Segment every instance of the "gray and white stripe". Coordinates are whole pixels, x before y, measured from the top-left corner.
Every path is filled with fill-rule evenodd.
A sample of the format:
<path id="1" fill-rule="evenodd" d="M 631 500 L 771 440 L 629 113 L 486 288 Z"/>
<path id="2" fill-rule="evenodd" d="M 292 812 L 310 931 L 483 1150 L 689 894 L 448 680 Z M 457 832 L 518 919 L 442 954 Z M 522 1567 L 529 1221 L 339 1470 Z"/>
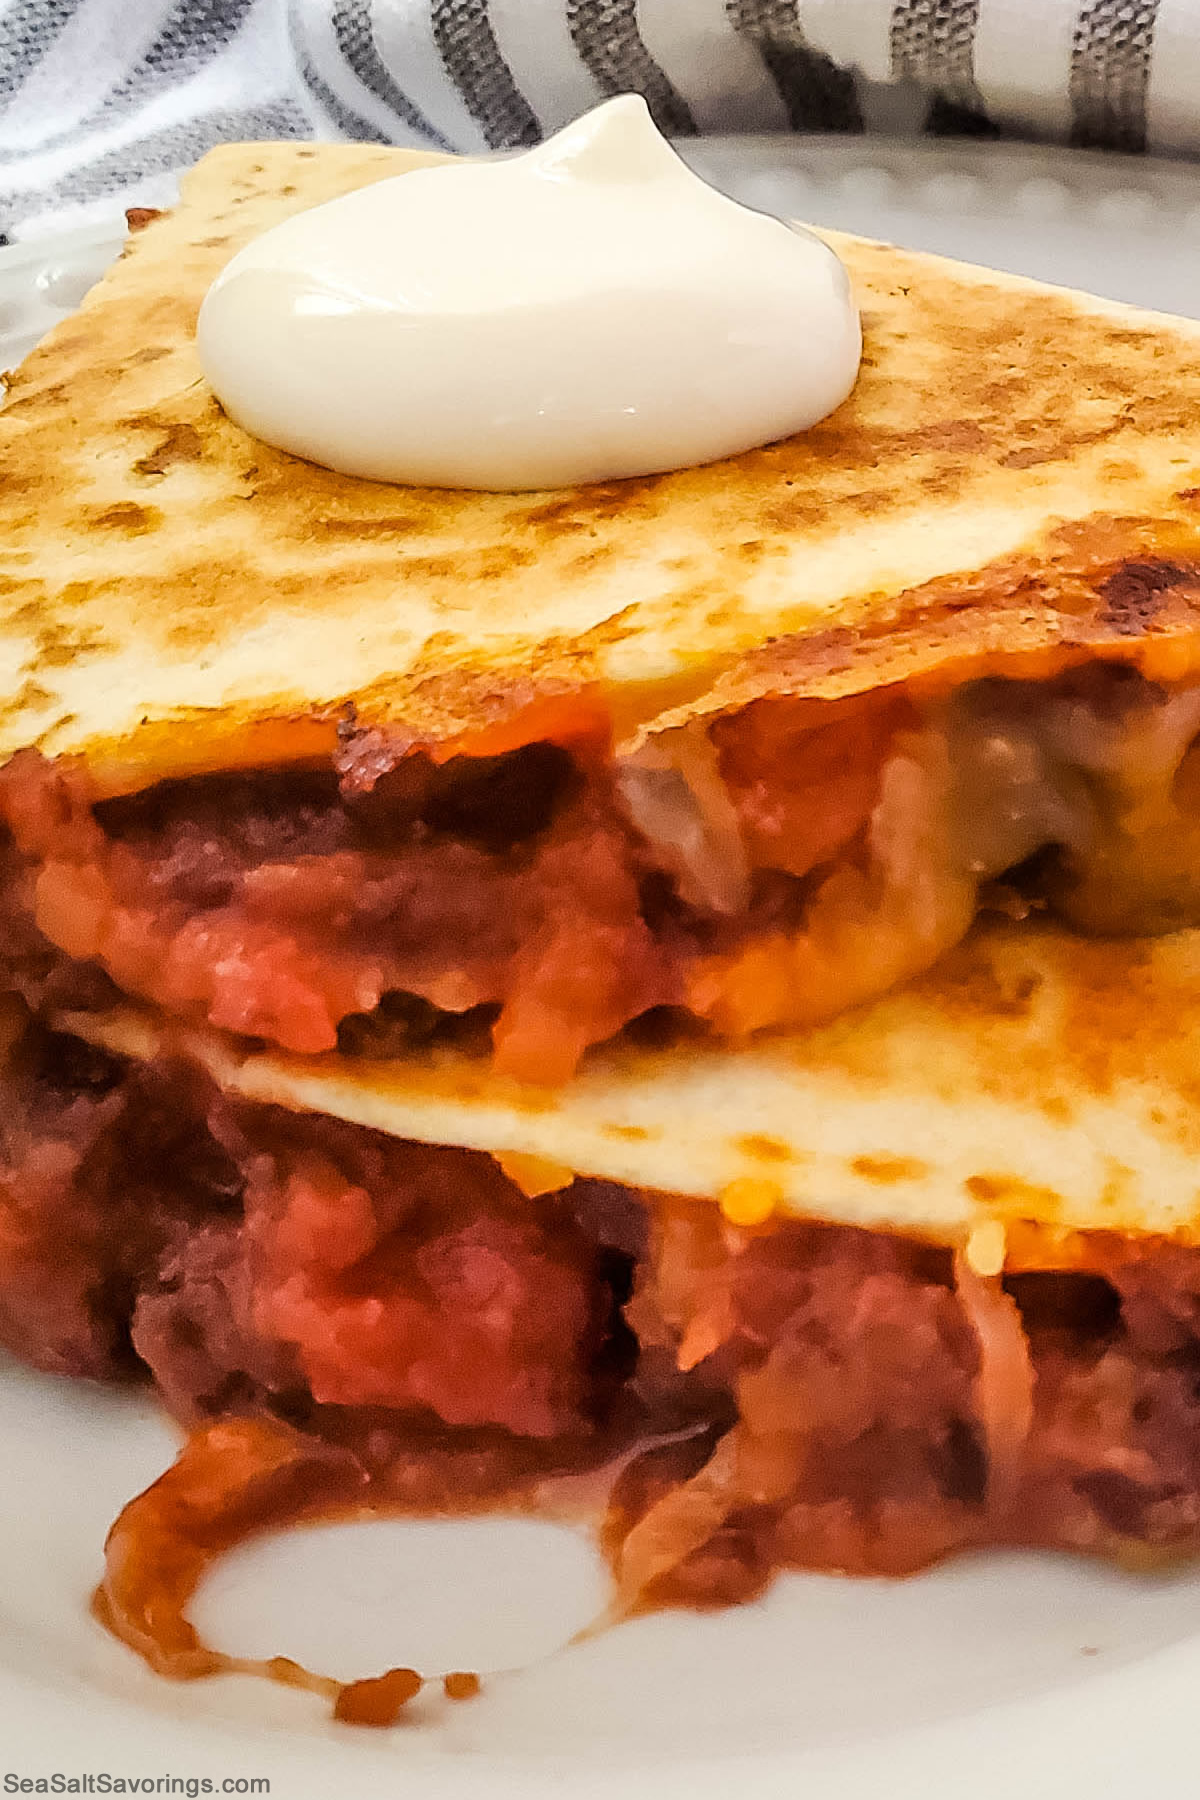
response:
<path id="1" fill-rule="evenodd" d="M 144 179 L 164 176 L 189 165 L 219 142 L 280 138 L 300 135 L 305 122 L 303 115 L 285 101 L 248 109 L 218 110 L 137 139 L 134 143 L 110 151 L 63 176 L 43 193 L 55 205 L 82 203 L 130 186 Z"/>
<path id="2" fill-rule="evenodd" d="M 307 51 L 301 46 L 296 46 L 297 69 L 309 99 L 313 102 L 333 128 L 329 135 L 353 141 L 385 144 L 389 142 L 387 133 L 350 109 L 328 85 L 320 74 Z"/>
<path id="3" fill-rule="evenodd" d="M 798 0 L 728 0 L 728 11 L 736 30 L 755 43 L 782 99 L 791 127 L 796 130 L 840 131 L 861 129 L 862 122 L 852 75 L 811 46 L 801 25 Z"/>
<path id="4" fill-rule="evenodd" d="M 891 72 L 894 79 L 914 79 L 935 90 L 940 98 L 964 106 L 978 105 L 979 97 L 974 81 L 974 43 L 979 20 L 979 0 L 897 0 L 890 27 Z"/>
<path id="5" fill-rule="evenodd" d="M 103 128 L 112 119 L 146 105 L 158 92 L 177 88 L 201 68 L 224 43 L 223 26 L 235 32 L 245 23 L 254 0 L 202 0 L 198 5 L 192 0 L 177 0 L 153 39 L 119 85 L 107 92 L 85 116 L 75 119 L 58 131 L 39 140 L 37 150 L 42 155 L 66 143 L 78 142 L 80 136 Z"/>
<path id="6" fill-rule="evenodd" d="M 35 8 L 0 0 L 0 227 L 82 223 L 92 218 L 118 216 L 119 206 L 160 203 L 171 197 L 175 172 L 216 143 L 232 137 L 308 136 L 315 118 L 286 42 L 284 13 L 269 0 L 140 0 L 136 7 L 123 0 L 53 0 L 37 10 L 45 22 L 30 39 Z"/>
<path id="7" fill-rule="evenodd" d="M 434 37 L 446 67 L 492 148 L 528 147 L 542 138 L 539 121 L 515 82 L 512 72 L 503 56 L 491 24 L 487 0 L 432 0 Z"/>
<path id="8" fill-rule="evenodd" d="M 565 0 L 567 20 L 574 46 L 605 96 L 634 91 L 642 94 L 660 131 L 673 136 L 695 135 L 696 124 L 689 107 L 659 63 L 650 54 L 638 28 L 636 0 Z"/>
<path id="9" fill-rule="evenodd" d="M 375 38 L 370 0 L 338 0 L 333 9 L 333 26 L 338 49 L 362 84 L 416 136 L 435 147 L 448 150 L 452 147 L 399 86 L 380 56 Z"/>
<path id="10" fill-rule="evenodd" d="M 1104 146 L 1132 152 L 1144 150 L 1146 138 L 1146 105 L 1152 51 L 1159 0 L 1083 0 L 1076 23 L 1070 73 L 1070 95 L 1072 110 L 1072 142 L 1084 147 Z"/>
<path id="11" fill-rule="evenodd" d="M 0 98 L 12 97 L 52 48 L 83 0 L 22 0 L 0 16 Z"/>
<path id="12" fill-rule="evenodd" d="M 672 82 L 686 103 L 699 132 L 777 132 L 789 129 L 789 115 L 757 45 L 737 28 L 726 0 L 689 0 L 684 11 L 677 0 L 638 0 L 638 26 L 648 51 L 662 67 L 669 67 Z"/>
<path id="13" fill-rule="evenodd" d="M 1154 31 L 1151 62 L 1146 92 L 1146 141 L 1148 150 L 1200 149 L 1197 97 L 1200 93 L 1200 31 L 1195 0 L 1160 0 Z"/>
<path id="14" fill-rule="evenodd" d="M 725 130 L 859 130 L 865 101 L 874 121 L 881 93 L 913 95 L 924 108 L 926 129 L 1021 132 L 1126 150 L 1200 151 L 1200 0 L 136 0 L 0 0 L 0 224 L 27 231 L 88 219 L 130 203 L 156 203 L 168 194 L 173 169 L 229 134 L 354 137 L 476 152 L 532 144 L 608 94 L 642 92 L 660 126 L 674 136 Z"/>

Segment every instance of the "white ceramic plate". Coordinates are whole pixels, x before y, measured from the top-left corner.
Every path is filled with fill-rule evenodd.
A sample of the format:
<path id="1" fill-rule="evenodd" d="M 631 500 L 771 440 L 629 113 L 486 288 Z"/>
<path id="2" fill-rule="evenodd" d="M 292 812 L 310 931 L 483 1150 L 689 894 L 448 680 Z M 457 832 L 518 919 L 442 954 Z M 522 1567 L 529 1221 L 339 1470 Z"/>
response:
<path id="1" fill-rule="evenodd" d="M 1191 1791 L 1200 1672 L 1200 1573 L 1141 1580 L 1057 1558 L 1007 1555 L 969 1559 L 903 1584 L 788 1577 L 760 1604 L 718 1616 L 661 1615 L 564 1648 L 600 1605 L 604 1576 L 585 1537 L 524 1521 L 347 1527 L 287 1535 L 229 1559 L 201 1595 L 198 1616 L 223 1647 L 249 1654 L 289 1653 L 345 1679 L 397 1664 L 497 1671 L 478 1701 L 429 1707 L 409 1725 L 379 1736 L 332 1725 L 308 1697 L 239 1679 L 177 1687 L 156 1680 L 90 1621 L 86 1609 L 106 1528 L 122 1503 L 170 1461 L 174 1435 L 147 1399 L 63 1384 L 0 1366 L 0 1793 L 38 1791 L 11 1782 L 94 1777 L 93 1791 L 180 1793 L 269 1791 L 276 1800 L 364 1799 L 400 1792 L 445 1800 L 606 1796 L 632 1800 L 725 1800 L 735 1789 L 755 1800 L 878 1800 L 1053 1795 L 1059 1800 Z M 1200 314 L 1200 174 L 1184 167 L 1018 150 L 805 139 L 792 143 L 720 140 L 690 150 L 703 170 L 755 205 L 1100 290 L 1144 304 Z M 12 363 L 100 272 L 120 241 L 116 228 L 0 251 L 0 365 Z M 121 1790 L 114 1779 L 184 1784 Z"/>

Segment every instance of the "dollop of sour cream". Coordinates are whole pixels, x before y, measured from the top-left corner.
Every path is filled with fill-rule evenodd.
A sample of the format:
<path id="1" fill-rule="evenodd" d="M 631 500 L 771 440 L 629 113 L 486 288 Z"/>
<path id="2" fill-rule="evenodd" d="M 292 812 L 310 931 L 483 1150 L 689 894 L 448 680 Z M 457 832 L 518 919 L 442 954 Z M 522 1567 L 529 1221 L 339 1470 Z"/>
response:
<path id="1" fill-rule="evenodd" d="M 208 292 L 198 320 L 198 346 L 205 374 L 229 415 L 250 433 L 284 450 L 348 474 L 399 483 L 496 490 L 540 489 L 653 473 L 709 462 L 808 429 L 838 406 L 854 385 L 861 355 L 860 323 L 844 267 L 820 239 L 724 197 L 692 173 L 657 132 L 642 98 L 623 95 L 603 104 L 540 146 L 505 160 L 447 162 L 379 182 L 293 216 L 237 252 Z"/>

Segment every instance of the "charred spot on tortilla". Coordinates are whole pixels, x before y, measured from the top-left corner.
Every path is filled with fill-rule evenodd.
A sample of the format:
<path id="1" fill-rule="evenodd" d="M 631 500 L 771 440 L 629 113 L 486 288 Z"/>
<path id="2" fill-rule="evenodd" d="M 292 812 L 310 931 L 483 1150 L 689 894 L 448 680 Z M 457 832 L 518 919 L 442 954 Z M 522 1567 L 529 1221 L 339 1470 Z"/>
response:
<path id="1" fill-rule="evenodd" d="M 1128 563 L 1106 578 L 1100 590 L 1105 610 L 1101 617 L 1123 635 L 1135 635 L 1149 630 L 1165 604 L 1163 596 L 1176 586 L 1186 583 L 1195 584 L 1200 573 L 1200 564 L 1193 563 L 1187 567 L 1167 562 L 1144 561 Z"/>

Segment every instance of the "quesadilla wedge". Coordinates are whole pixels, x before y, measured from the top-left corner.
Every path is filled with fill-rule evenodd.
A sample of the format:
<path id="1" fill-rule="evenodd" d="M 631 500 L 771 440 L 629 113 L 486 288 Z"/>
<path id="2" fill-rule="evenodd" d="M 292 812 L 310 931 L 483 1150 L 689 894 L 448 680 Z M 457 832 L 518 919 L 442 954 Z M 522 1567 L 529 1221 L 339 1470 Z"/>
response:
<path id="1" fill-rule="evenodd" d="M 245 238 L 299 208 L 421 163 L 402 151 L 284 145 L 217 151 L 192 175 L 179 210 L 140 229 L 111 275 L 18 372 L 0 419 L 0 471 L 10 503 L 0 604 L 5 1100 L 0 1127 L 0 1340 L 39 1367 L 92 1376 L 147 1371 L 190 1435 L 179 1465 L 123 1515 L 112 1537 L 100 1616 L 170 1675 L 214 1670 L 184 1611 L 207 1558 L 262 1523 L 332 1507 L 558 1504 L 552 1478 L 595 1479 L 623 1611 L 649 1601 L 725 1602 L 754 1592 L 782 1565 L 898 1573 L 979 1542 L 1055 1544 L 1143 1560 L 1200 1548 L 1200 1264 L 1192 1086 L 1200 880 L 1200 327 L 836 235 L 863 309 L 866 358 L 851 400 L 806 435 L 701 470 L 534 496 L 409 490 L 340 477 L 258 444 L 227 420 L 201 378 L 191 336 L 206 286 Z"/>
<path id="2" fill-rule="evenodd" d="M 179 210 L 140 229 L 110 275 L 17 373 L 0 420 L 0 473 L 8 501 L 1 627 L 0 814 L 12 837 L 5 878 L 9 981 L 38 1006 L 122 993 L 299 1054 L 386 1052 L 415 1040 L 491 1038 L 499 1071 L 547 1087 L 568 1079 L 586 1052 L 639 1020 L 736 1041 L 765 1027 L 813 1025 L 916 975 L 961 939 L 998 880 L 1010 905 L 1047 906 L 1087 931 L 1138 932 L 1189 924 L 1200 915 L 1194 738 L 1200 722 L 1200 327 L 857 240 L 836 238 L 862 306 L 867 353 L 851 400 L 809 433 L 723 463 L 652 478 L 531 496 L 418 490 L 341 477 L 259 444 L 226 418 L 199 372 L 192 331 L 206 287 L 241 242 L 291 212 L 423 161 L 399 150 L 272 145 L 217 150 L 190 176 Z"/>

